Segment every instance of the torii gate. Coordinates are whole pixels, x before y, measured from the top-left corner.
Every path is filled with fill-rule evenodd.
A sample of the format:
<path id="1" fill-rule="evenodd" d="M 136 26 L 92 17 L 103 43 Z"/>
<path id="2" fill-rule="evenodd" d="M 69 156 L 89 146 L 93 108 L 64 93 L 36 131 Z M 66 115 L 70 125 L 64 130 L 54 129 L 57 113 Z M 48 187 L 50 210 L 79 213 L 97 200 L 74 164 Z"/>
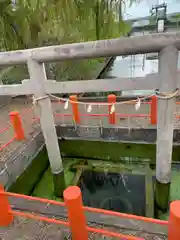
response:
<path id="1" fill-rule="evenodd" d="M 0 53 L 0 66 L 20 64 L 26 63 L 28 67 L 30 77 L 29 81 L 22 81 L 22 84 L 8 85 L 0 85 L 0 96 L 5 95 L 28 95 L 33 94 L 38 107 L 41 126 L 45 141 L 51 168 L 54 179 L 54 187 L 56 196 L 60 195 L 65 187 L 64 172 L 53 117 L 51 106 L 51 102 L 48 94 L 67 93 L 77 92 L 76 93 L 125 90 L 153 90 L 157 89 L 162 93 L 168 93 L 175 97 L 174 93 L 179 88 L 180 82 L 177 81 L 179 74 L 177 73 L 178 51 L 180 48 L 180 33 L 163 34 L 159 34 L 147 35 L 138 37 L 122 38 L 107 40 L 60 45 L 33 49 L 21 50 Z M 123 78 L 109 79 L 105 79 L 65 82 L 47 81 L 44 62 L 60 61 L 64 60 L 73 59 L 91 58 L 150 53 L 159 52 L 159 70 L 158 74 L 150 74 L 145 77 L 132 78 Z M 175 98 L 176 97 L 158 98 L 157 144 L 156 163 L 156 189 L 155 200 L 159 207 L 163 209 L 167 208 L 169 195 L 173 138 L 173 122 L 175 103 Z"/>

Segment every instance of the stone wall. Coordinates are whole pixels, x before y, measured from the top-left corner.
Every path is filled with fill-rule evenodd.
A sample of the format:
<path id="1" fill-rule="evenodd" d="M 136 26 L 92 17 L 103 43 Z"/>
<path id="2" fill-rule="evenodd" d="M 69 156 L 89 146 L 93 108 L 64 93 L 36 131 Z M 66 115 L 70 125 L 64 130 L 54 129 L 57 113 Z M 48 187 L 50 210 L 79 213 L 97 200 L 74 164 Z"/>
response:
<path id="1" fill-rule="evenodd" d="M 28 138 L 27 141 L 20 147 L 14 152 L 12 154 L 6 161 L 6 165 L 2 164 L 2 166 L 0 166 L 0 184 L 4 185 L 7 188 L 13 184 L 17 179 L 27 168 L 42 149 L 44 145 L 44 140 L 43 136 L 41 132 L 37 132 L 34 136 L 29 142 Z"/>

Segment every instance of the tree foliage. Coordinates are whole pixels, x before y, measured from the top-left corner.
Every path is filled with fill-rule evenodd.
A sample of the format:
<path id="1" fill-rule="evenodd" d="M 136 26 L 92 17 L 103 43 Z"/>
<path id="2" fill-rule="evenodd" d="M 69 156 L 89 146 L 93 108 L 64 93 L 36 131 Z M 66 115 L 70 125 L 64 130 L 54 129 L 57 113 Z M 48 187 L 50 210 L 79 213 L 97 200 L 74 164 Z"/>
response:
<path id="1" fill-rule="evenodd" d="M 119 14 L 122 8 L 123 0 L 39 0 L 0 0 L 0 27 L 1 31 L 0 44 L 1 51 L 31 48 L 41 46 L 56 44 L 60 44 L 93 40 L 104 39 L 118 37 L 125 34 L 129 31 L 129 26 L 124 23 L 122 19 L 122 14 Z M 84 60 L 79 63 L 79 61 L 66 61 L 62 63 L 48 65 L 48 74 L 54 78 L 58 78 L 62 75 L 65 80 L 73 79 L 77 77 L 81 79 L 86 78 L 93 67 L 93 65 L 95 69 L 97 61 L 91 60 Z M 9 70 L 15 73 L 15 70 Z M 22 72 L 24 76 L 24 68 Z M 18 70 L 23 68 L 16 68 Z"/>

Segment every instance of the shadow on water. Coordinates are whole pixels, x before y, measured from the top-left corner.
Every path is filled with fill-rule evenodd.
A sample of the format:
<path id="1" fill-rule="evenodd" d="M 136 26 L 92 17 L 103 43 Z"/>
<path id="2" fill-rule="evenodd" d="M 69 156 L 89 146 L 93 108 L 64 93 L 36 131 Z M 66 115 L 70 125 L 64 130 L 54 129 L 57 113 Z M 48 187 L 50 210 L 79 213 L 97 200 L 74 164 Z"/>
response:
<path id="1" fill-rule="evenodd" d="M 136 215 L 145 216 L 145 177 L 141 175 L 122 174 L 108 173 L 104 173 L 89 171 L 84 171 L 80 182 L 80 186 L 82 191 L 84 205 L 97 208 L 102 208 L 107 210 L 111 210 L 119 212 L 135 214 Z"/>

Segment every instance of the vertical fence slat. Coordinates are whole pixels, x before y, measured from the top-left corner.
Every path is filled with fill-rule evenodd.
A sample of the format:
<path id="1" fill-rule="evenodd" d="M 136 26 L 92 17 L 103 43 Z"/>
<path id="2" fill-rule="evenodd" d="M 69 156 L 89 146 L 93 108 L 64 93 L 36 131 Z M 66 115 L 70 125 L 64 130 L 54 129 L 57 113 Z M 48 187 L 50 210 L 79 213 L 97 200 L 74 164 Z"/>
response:
<path id="1" fill-rule="evenodd" d="M 109 107 L 108 105 L 109 120 L 109 124 L 113 124 L 112 125 L 116 123 L 116 115 L 115 111 L 111 113 L 111 109 L 114 103 L 115 105 L 116 101 L 116 95 L 112 94 L 108 95 L 108 103 L 110 103 Z"/>
<path id="2" fill-rule="evenodd" d="M 178 200 L 179 201 L 175 201 L 170 204 L 170 213 L 169 217 L 168 232 L 168 240 L 171 240 L 180 239 L 180 201 Z"/>
<path id="3" fill-rule="evenodd" d="M 156 125 L 157 123 L 157 97 L 156 96 L 152 96 L 151 109 L 151 123 L 152 125 Z"/>
<path id="4" fill-rule="evenodd" d="M 78 124 L 80 124 L 80 118 L 79 109 L 77 101 L 78 101 L 77 98 L 77 96 L 75 95 L 71 95 L 70 98 L 70 102 L 72 105 L 72 109 L 74 121 Z"/>
<path id="5" fill-rule="evenodd" d="M 20 141 L 25 139 L 24 129 L 23 128 L 21 118 L 18 112 L 12 112 L 9 114 L 10 118 L 14 131 L 16 140 L 19 140 Z"/>
<path id="6" fill-rule="evenodd" d="M 1 184 L 0 186 L 0 193 L 1 191 L 0 198 L 0 227 L 5 227 L 9 225 L 13 221 L 13 217 L 12 213 L 10 213 L 11 208 L 9 203 L 8 201 L 8 197 L 4 194 L 2 193 L 5 193 L 4 188 Z"/>
<path id="7" fill-rule="evenodd" d="M 88 235 L 86 220 L 83 208 L 82 201 L 82 197 L 80 188 L 76 186 L 69 186 L 64 192 L 64 199 L 66 206 L 68 210 L 68 215 L 70 226 L 72 233 L 72 239 L 75 240 L 80 240 L 80 239 L 84 240 L 88 240 Z"/>

